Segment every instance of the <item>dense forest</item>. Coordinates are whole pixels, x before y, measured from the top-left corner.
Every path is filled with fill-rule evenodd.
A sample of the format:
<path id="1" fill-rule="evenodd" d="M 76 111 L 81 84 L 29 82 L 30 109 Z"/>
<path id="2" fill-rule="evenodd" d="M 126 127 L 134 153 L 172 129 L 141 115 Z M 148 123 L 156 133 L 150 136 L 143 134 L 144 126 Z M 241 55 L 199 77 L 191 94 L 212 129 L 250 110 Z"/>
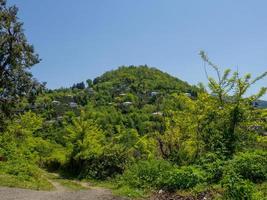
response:
<path id="1" fill-rule="evenodd" d="M 17 17 L 17 7 L 7 7 L 5 0 L 0 0 L 0 166 L 0 185 L 43 190 L 51 189 L 51 185 L 44 176 L 47 171 L 60 173 L 64 177 L 109 184 L 120 194 L 131 198 L 145 197 L 154 193 L 176 195 L 181 199 L 196 199 L 203 194 L 206 199 L 258 200 L 267 199 L 267 110 L 258 107 L 254 104 L 266 93 L 266 87 L 261 88 L 257 94 L 248 96 L 247 92 L 251 85 L 266 77 L 267 72 L 253 79 L 250 74 L 243 75 L 229 70 L 221 71 L 220 67 L 211 62 L 204 52 L 200 51 L 200 57 L 207 66 L 207 71 L 216 71 L 216 78 L 208 77 L 208 88 L 201 84 L 194 86 L 157 69 L 146 66 L 122 66 L 115 70 L 107 72 L 93 80 L 73 84 L 71 88 L 47 89 L 45 83 L 41 83 L 33 77 L 30 71 L 31 67 L 41 61 L 35 52 L 33 46 L 28 43 L 23 32 L 23 25 Z"/>

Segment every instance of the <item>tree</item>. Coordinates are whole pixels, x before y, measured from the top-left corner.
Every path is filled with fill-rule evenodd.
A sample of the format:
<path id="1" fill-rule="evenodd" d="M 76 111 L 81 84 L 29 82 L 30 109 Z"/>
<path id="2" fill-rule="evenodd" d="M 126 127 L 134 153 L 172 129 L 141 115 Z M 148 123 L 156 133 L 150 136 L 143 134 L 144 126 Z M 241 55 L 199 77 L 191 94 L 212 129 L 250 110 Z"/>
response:
<path id="1" fill-rule="evenodd" d="M 91 88 L 93 85 L 93 81 L 91 79 L 87 79 L 86 81 L 88 88 Z"/>
<path id="2" fill-rule="evenodd" d="M 217 75 L 217 80 L 208 76 L 209 84 L 209 88 L 212 94 L 217 98 L 219 102 L 217 110 L 225 110 L 223 117 L 225 120 L 222 119 L 221 122 L 224 121 L 223 138 L 227 153 L 232 156 L 236 149 L 238 140 L 238 133 L 241 131 L 246 131 L 241 129 L 248 120 L 253 121 L 253 113 L 250 108 L 253 102 L 259 99 L 266 93 L 267 89 L 266 87 L 262 87 L 258 93 L 254 95 L 247 97 L 245 96 L 249 88 L 258 81 L 262 79 L 267 76 L 267 72 L 265 72 L 253 79 L 252 78 L 251 74 L 247 74 L 241 77 L 238 71 L 233 73 L 232 74 L 230 69 L 225 70 L 222 74 L 218 66 L 211 62 L 203 50 L 202 52 L 201 50 L 200 55 L 205 63 L 207 63 L 210 67 L 214 69 Z"/>
<path id="3" fill-rule="evenodd" d="M 40 61 L 38 56 L 39 55 L 35 54 L 33 46 L 28 43 L 23 29 L 23 23 L 17 18 L 18 8 L 15 6 L 8 7 L 6 1 L 7 0 L 0 0 L 0 111 L 2 114 L 1 118 L 11 115 L 11 108 L 15 107 L 16 103 L 23 97 L 27 97 L 35 86 L 35 83 L 32 79 L 32 75 L 29 71 L 29 69 Z"/>
<path id="4" fill-rule="evenodd" d="M 85 85 L 84 82 L 79 82 L 81 83 L 73 84 L 72 89 L 76 89 L 74 88 L 81 89 L 85 89 Z"/>

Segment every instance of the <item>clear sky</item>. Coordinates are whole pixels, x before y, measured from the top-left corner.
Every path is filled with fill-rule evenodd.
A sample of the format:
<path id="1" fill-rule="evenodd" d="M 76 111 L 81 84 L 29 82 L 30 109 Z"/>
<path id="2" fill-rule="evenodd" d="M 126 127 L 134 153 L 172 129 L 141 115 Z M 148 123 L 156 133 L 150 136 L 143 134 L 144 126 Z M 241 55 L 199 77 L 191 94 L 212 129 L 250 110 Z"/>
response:
<path id="1" fill-rule="evenodd" d="M 39 80 L 48 82 L 48 87 L 53 88 L 70 86 L 74 83 L 98 76 L 108 70 L 114 69 L 122 65 L 138 65 L 145 64 L 158 68 L 192 84 L 206 81 L 203 64 L 197 52 L 202 49 L 207 52 L 211 60 L 225 68 L 239 69 L 240 73 L 251 72 L 254 76 L 267 70 L 267 0 L 261 0 L 172 0 L 8 0 L 9 4 L 15 4 L 20 8 L 19 16 L 24 23 L 25 32 L 30 43 L 34 44 L 36 50 L 40 55 L 43 61 L 32 69 L 33 73 Z M 267 79 L 260 82 L 257 86 L 267 86 Z"/>

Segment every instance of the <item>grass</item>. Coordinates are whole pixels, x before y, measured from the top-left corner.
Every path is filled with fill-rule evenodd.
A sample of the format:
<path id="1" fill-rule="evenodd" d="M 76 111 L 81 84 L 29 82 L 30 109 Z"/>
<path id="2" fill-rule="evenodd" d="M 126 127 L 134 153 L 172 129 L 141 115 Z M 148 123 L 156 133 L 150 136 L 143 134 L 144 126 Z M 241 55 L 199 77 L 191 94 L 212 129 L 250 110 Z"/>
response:
<path id="1" fill-rule="evenodd" d="M 46 177 L 51 180 L 59 183 L 63 186 L 71 190 L 74 190 L 75 191 L 88 189 L 88 188 L 83 186 L 79 183 L 72 179 L 68 179 L 60 177 L 58 174 L 46 173 Z"/>
<path id="2" fill-rule="evenodd" d="M 0 171 L 0 186 L 9 187 L 13 187 L 27 189 L 40 190 L 44 190 L 49 191 L 55 189 L 51 182 L 48 180 L 51 180 L 57 182 L 63 186 L 71 190 L 76 190 L 74 191 L 86 189 L 88 188 L 84 187 L 80 184 L 72 180 L 62 178 L 54 174 L 47 173 L 46 171 L 39 169 L 39 176 L 35 176 L 31 177 L 23 175 L 23 174 L 19 175 L 15 175 L 9 174 L 4 171 Z"/>
<path id="3" fill-rule="evenodd" d="M 44 175 L 44 172 L 35 165 L 34 164 L 17 159 L 18 160 L 12 160 L 5 162 L 0 162 L 0 186 L 13 187 L 28 189 L 39 190 L 51 190 L 54 188 L 53 186 L 47 179 Z"/>
<path id="4" fill-rule="evenodd" d="M 52 184 L 45 179 L 39 178 L 41 179 L 32 179 L 26 180 L 21 177 L 16 176 L 12 175 L 2 174 L 0 176 L 0 186 L 10 187 L 14 187 L 27 189 L 40 190 L 51 190 L 54 188 Z"/>
<path id="5" fill-rule="evenodd" d="M 77 183 L 72 180 L 58 178 L 53 180 L 55 180 L 55 181 L 59 183 L 63 186 L 69 189 L 77 191 L 80 190 L 82 190 L 89 189 L 85 187 L 78 183 Z"/>
<path id="6" fill-rule="evenodd" d="M 143 198 L 145 198 L 149 196 L 149 192 L 147 192 L 143 190 L 132 188 L 131 188 L 127 186 L 123 186 L 119 188 L 117 188 L 112 190 L 114 195 L 118 196 L 122 196 L 135 199 L 138 198 L 138 199 Z"/>
<path id="7" fill-rule="evenodd" d="M 126 186 L 121 186 L 116 179 L 102 181 L 98 180 L 90 179 L 86 179 L 88 180 L 82 180 L 88 182 L 94 186 L 95 187 L 99 187 L 106 188 L 111 190 L 113 195 L 122 197 L 126 197 L 132 199 L 141 199 L 149 197 L 149 194 L 151 194 L 151 191 L 147 191 L 130 187 L 125 185 Z"/>

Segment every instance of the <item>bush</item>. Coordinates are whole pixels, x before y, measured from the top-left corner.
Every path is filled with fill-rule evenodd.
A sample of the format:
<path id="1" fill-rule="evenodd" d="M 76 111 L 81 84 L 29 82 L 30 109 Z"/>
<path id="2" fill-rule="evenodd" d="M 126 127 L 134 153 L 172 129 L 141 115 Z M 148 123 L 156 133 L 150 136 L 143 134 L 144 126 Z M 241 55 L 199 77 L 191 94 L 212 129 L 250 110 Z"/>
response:
<path id="1" fill-rule="evenodd" d="M 79 173 L 79 178 L 93 178 L 99 180 L 104 180 L 108 178 L 116 176 L 118 174 L 122 174 L 124 170 L 125 166 L 126 159 L 121 155 L 109 154 L 103 154 L 99 156 L 93 156 L 83 161 L 83 162 L 80 174 Z"/>
<path id="2" fill-rule="evenodd" d="M 129 185 L 130 187 L 137 188 L 156 188 L 160 186 L 162 184 L 163 180 L 167 178 L 168 174 L 169 171 L 173 169 L 172 165 L 168 162 L 163 160 L 155 160 L 151 159 L 153 160 L 141 161 L 138 162 L 132 166 L 129 167 L 125 172 L 122 177 L 122 180 L 123 184 Z"/>
<path id="3" fill-rule="evenodd" d="M 151 188 L 158 189 L 163 189 L 171 191 L 174 191 L 178 189 L 186 189 L 191 188 L 204 181 L 204 173 L 200 170 L 194 167 L 183 167 L 179 169 L 173 166 L 169 162 L 162 160 L 150 160 L 146 161 L 140 161 L 135 164 L 125 171 L 122 178 L 124 185 L 129 185 L 130 187 L 147 189 Z"/>
<path id="4" fill-rule="evenodd" d="M 224 199 L 231 200 L 250 200 L 252 199 L 253 191 L 253 186 L 251 183 L 251 182 L 244 180 L 238 175 L 233 172 L 225 176 L 222 182 L 222 185 L 225 190 L 224 193 Z"/>
<path id="5" fill-rule="evenodd" d="M 10 160 L 6 162 L 0 162 L 0 185 L 2 186 L 17 187 L 33 189 L 40 189 L 49 190 L 53 188 L 53 187 L 44 177 L 42 172 L 37 166 L 32 163 L 27 162 L 27 160 L 21 159 L 17 159 L 15 160 Z"/>
<path id="6" fill-rule="evenodd" d="M 169 172 L 168 176 L 163 179 L 161 184 L 163 188 L 170 191 L 174 191 L 178 189 L 185 189 L 192 188 L 198 184 L 204 182 L 205 180 L 203 171 L 202 171 L 197 168 L 193 167 L 183 167 L 179 169 L 175 169 Z"/>
<path id="7" fill-rule="evenodd" d="M 39 178 L 40 174 L 41 173 L 39 168 L 35 165 L 25 160 L 21 159 L 15 159 L 17 160 L 12 160 L 5 162 L 0 165 L 0 170 L 2 173 L 12 175 L 20 178 L 24 180 L 29 180 L 33 178 Z"/>
<path id="8" fill-rule="evenodd" d="M 208 153 L 199 159 L 198 164 L 206 173 L 206 179 L 208 183 L 218 183 L 222 178 L 223 173 L 223 169 L 225 162 L 226 161 L 221 160 L 217 155 L 212 153 Z"/>
<path id="9" fill-rule="evenodd" d="M 263 182 L 267 180 L 267 152 L 261 151 L 255 151 L 251 152 L 248 152 L 242 153 L 234 157 L 234 159 L 230 161 L 228 166 L 226 168 L 224 173 L 227 174 L 230 169 L 234 171 L 234 172 L 242 177 L 242 178 L 247 179 L 255 183 L 258 183 Z"/>
<path id="10" fill-rule="evenodd" d="M 261 184 L 257 184 L 255 190 L 254 194 L 253 195 L 253 200 L 266 200 L 267 198 L 267 182 L 265 182 Z"/>
<path id="11" fill-rule="evenodd" d="M 66 164 L 63 168 L 64 171 L 69 173 L 73 176 L 79 176 L 77 177 L 81 179 L 84 178 L 91 179 L 91 178 L 99 180 L 105 180 L 109 178 L 112 178 L 119 174 L 121 174 L 124 172 L 127 159 L 125 153 L 120 150 L 116 149 L 111 149 L 108 151 L 106 151 L 98 155 L 93 154 L 85 158 L 81 158 L 77 159 L 71 158 Z"/>

